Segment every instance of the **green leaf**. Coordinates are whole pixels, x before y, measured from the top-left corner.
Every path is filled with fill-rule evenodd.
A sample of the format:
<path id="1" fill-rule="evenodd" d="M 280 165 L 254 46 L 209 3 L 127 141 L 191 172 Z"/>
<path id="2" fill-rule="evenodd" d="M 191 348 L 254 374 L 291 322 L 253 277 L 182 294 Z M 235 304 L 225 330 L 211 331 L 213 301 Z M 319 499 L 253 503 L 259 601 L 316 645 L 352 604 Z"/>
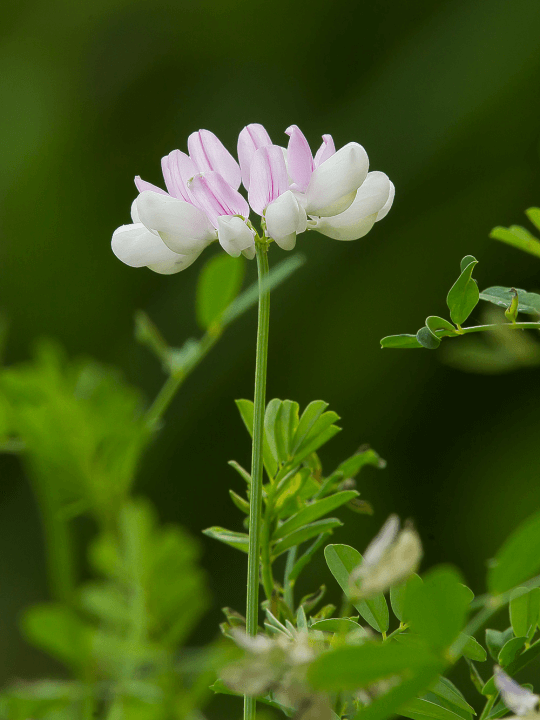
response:
<path id="1" fill-rule="evenodd" d="M 449 308 L 452 321 L 457 325 L 461 325 L 469 316 L 479 301 L 479 292 L 477 284 L 472 278 L 472 273 L 477 263 L 474 258 L 462 271 L 459 277 L 450 290 L 447 297 L 447 304 Z"/>
<path id="2" fill-rule="evenodd" d="M 485 649 L 479 644 L 475 638 L 471 636 L 467 636 L 467 641 L 462 650 L 463 656 L 473 661 L 484 662 L 487 658 L 487 653 Z"/>
<path id="3" fill-rule="evenodd" d="M 336 472 L 342 472 L 344 478 L 354 478 L 364 466 L 369 465 L 381 469 L 386 467 L 386 461 L 381 458 L 376 451 L 368 447 L 368 448 L 360 450 L 352 456 L 343 462 L 337 467 Z"/>
<path id="4" fill-rule="evenodd" d="M 252 400 L 240 399 L 235 401 L 243 421 L 251 437 L 253 437 L 253 429 L 254 407 Z M 270 478 L 274 477 L 277 471 L 277 463 L 270 448 L 266 434 L 264 432 L 263 445 L 263 462 L 267 473 Z"/>
<path id="5" fill-rule="evenodd" d="M 362 562 L 363 558 L 357 550 L 347 545 L 337 544 L 327 546 L 324 552 L 327 565 L 346 596 L 350 595 L 350 575 Z M 382 633 L 387 631 L 389 626 L 389 612 L 385 597 L 382 593 L 368 600 L 354 601 L 353 605 L 363 618 L 375 629 Z"/>
<path id="6" fill-rule="evenodd" d="M 300 544 L 322 533 L 326 533 L 344 524 L 336 518 L 329 518 L 311 523 L 302 527 L 283 538 L 277 541 L 273 547 L 272 552 L 273 557 L 277 557 L 290 548 Z"/>
<path id="7" fill-rule="evenodd" d="M 424 699 L 416 698 L 410 702 L 404 707 L 400 708 L 400 715 L 415 720 L 423 720 L 426 718 L 434 718 L 437 720 L 462 720 L 462 716 L 457 714 L 450 710 L 442 706 Z"/>
<path id="8" fill-rule="evenodd" d="M 479 296 L 481 300 L 486 301 L 506 309 L 510 307 L 514 297 L 513 288 L 497 286 L 492 286 L 481 292 Z M 518 294 L 518 312 L 536 315 L 540 313 L 540 295 L 528 292 L 519 288 L 514 289 Z"/>
<path id="9" fill-rule="evenodd" d="M 393 612 L 397 619 L 403 622 L 403 609 L 404 597 L 406 585 L 406 580 L 390 588 L 390 602 Z"/>
<path id="10" fill-rule="evenodd" d="M 320 400 L 312 401 L 305 409 L 300 419 L 294 438 L 292 451 L 294 455 L 298 450 L 304 441 L 319 418 L 328 406 L 328 403 Z"/>
<path id="11" fill-rule="evenodd" d="M 230 488 L 229 494 L 233 502 L 238 509 L 245 514 L 249 515 L 250 508 L 249 506 L 249 502 L 243 498 L 231 489 Z"/>
<path id="12" fill-rule="evenodd" d="M 405 679 L 399 684 L 374 700 L 367 706 L 360 709 L 358 713 L 354 716 L 352 720 L 385 720 L 391 716 L 400 714 L 400 708 L 425 690 L 441 672 L 441 663 L 436 661 L 426 661 L 425 666 L 413 668 L 409 674 L 409 679 Z"/>
<path id="13" fill-rule="evenodd" d="M 502 632 L 489 628 L 485 630 L 486 645 L 491 656 L 496 661 L 497 661 L 502 648 L 514 635 L 511 627 Z"/>
<path id="14" fill-rule="evenodd" d="M 280 434 L 283 444 L 285 458 L 288 459 L 292 454 L 292 450 L 294 438 L 299 422 L 299 404 L 290 400 L 284 400 L 282 406 L 280 416 L 280 423 L 281 425 Z"/>
<path id="15" fill-rule="evenodd" d="M 348 618 L 331 618 L 327 619 L 319 620 L 311 625 L 310 629 L 333 633 L 344 634 L 361 629 L 361 626 L 356 622 Z"/>
<path id="16" fill-rule="evenodd" d="M 26 610 L 22 619 L 22 629 L 25 636 L 32 644 L 48 653 L 65 664 L 69 667 L 79 669 L 87 662 L 91 651 L 92 628 L 84 623 L 76 613 L 68 607 L 60 604 L 47 603 L 33 606 Z"/>
<path id="17" fill-rule="evenodd" d="M 343 491 L 327 497 L 323 499 L 307 505 L 298 512 L 289 518 L 275 530 L 272 539 L 274 541 L 284 537 L 297 529 L 314 521 L 335 510 L 359 495 L 358 491 Z"/>
<path id="18" fill-rule="evenodd" d="M 460 272 L 462 273 L 471 263 L 476 262 L 477 262 L 475 257 L 471 255 L 467 255 L 461 260 L 460 265 Z"/>
<path id="19" fill-rule="evenodd" d="M 314 451 L 310 449 L 314 444 L 314 442 L 333 425 L 333 423 L 340 419 L 336 412 L 331 411 L 323 413 L 313 424 L 301 443 L 294 451 L 294 455 L 296 462 L 299 457 L 304 456 Z"/>
<path id="20" fill-rule="evenodd" d="M 420 646 L 399 645 L 391 643 L 368 642 L 357 646 L 344 646 L 324 654 L 312 663 L 308 671 L 309 682 L 318 690 L 334 692 L 353 691 L 393 675 L 407 674 L 414 670 L 432 665 L 433 657 L 428 651 Z"/>
<path id="21" fill-rule="evenodd" d="M 203 534 L 214 539 L 224 543 L 234 548 L 246 553 L 248 552 L 249 537 L 248 534 L 231 531 L 218 526 L 214 526 L 203 530 Z"/>
<path id="22" fill-rule="evenodd" d="M 465 711 L 467 714 L 476 715 L 476 713 L 472 707 L 468 704 L 461 693 L 451 681 L 444 677 L 440 677 L 434 686 L 430 687 L 430 692 L 444 700 L 451 705 Z"/>
<path id="23" fill-rule="evenodd" d="M 289 576 L 289 582 L 294 583 L 302 571 L 310 562 L 317 551 L 321 548 L 332 533 L 331 529 L 330 531 L 319 535 L 315 541 L 298 559 L 294 565 Z"/>
<path id="24" fill-rule="evenodd" d="M 425 324 L 428 329 L 433 333 L 440 331 L 444 332 L 439 332 L 438 337 L 445 336 L 452 336 L 458 334 L 456 328 L 449 322 L 443 318 L 436 316 L 429 316 L 426 320 Z"/>
<path id="25" fill-rule="evenodd" d="M 536 588 L 530 589 L 522 587 L 515 589 L 512 593 L 509 608 L 511 624 L 516 637 L 528 637 L 535 632 L 538 623 L 540 611 L 540 588 Z"/>
<path id="26" fill-rule="evenodd" d="M 206 330 L 219 321 L 222 315 L 239 293 L 245 272 L 245 262 L 243 257 L 234 258 L 227 254 L 221 252 L 212 257 L 204 266 L 199 276 L 196 293 L 196 312 L 198 322 L 202 328 Z"/>
<path id="27" fill-rule="evenodd" d="M 406 590 L 404 606 L 411 629 L 422 637 L 433 648 L 441 650 L 449 646 L 459 634 L 464 624 L 469 602 L 468 594 L 463 586 L 461 577 L 455 569 L 445 566 L 439 566 L 425 575 L 422 583 L 409 583 Z"/>
<path id="28" fill-rule="evenodd" d="M 424 348 L 432 350 L 436 349 L 440 346 L 441 341 L 428 327 L 424 326 L 417 332 L 416 337 L 418 341 Z"/>
<path id="29" fill-rule="evenodd" d="M 341 428 L 335 425 L 331 425 L 324 430 L 316 435 L 311 436 L 309 442 L 303 444 L 301 450 L 298 450 L 294 455 L 294 460 L 297 464 L 303 461 L 332 439 L 337 434 L 341 432 Z M 325 415 L 335 415 L 335 413 L 325 413 Z"/>
<path id="30" fill-rule="evenodd" d="M 508 590 L 531 578 L 540 571 L 540 511 L 528 518 L 512 533 L 499 550 L 488 571 L 488 587 L 491 593 L 498 594 Z"/>
<path id="31" fill-rule="evenodd" d="M 498 663 L 504 668 L 514 661 L 524 647 L 527 641 L 527 637 L 511 637 L 504 645 L 500 651 L 498 657 Z"/>
<path id="32" fill-rule="evenodd" d="M 284 454 L 283 441 L 280 436 L 279 440 L 276 436 L 276 425 L 281 429 L 280 420 L 279 416 L 283 402 L 279 399 L 272 399 L 267 405 L 265 413 L 264 422 L 265 433 L 267 442 L 274 459 L 278 464 L 285 461 Z M 280 446 L 278 448 L 278 441 Z"/>
<path id="33" fill-rule="evenodd" d="M 241 466 L 236 461 L 232 460 L 227 463 L 232 467 L 233 467 L 246 483 L 249 488 L 251 484 L 251 475 Z"/>
<path id="34" fill-rule="evenodd" d="M 398 335 L 395 335 L 384 337 L 380 342 L 382 348 L 407 349 L 412 349 L 421 348 L 422 346 L 418 340 L 416 335 L 408 334 L 402 334 Z"/>
<path id="35" fill-rule="evenodd" d="M 135 314 L 135 337 L 138 342 L 147 347 L 165 364 L 168 364 L 170 348 L 156 326 L 148 315 L 144 311 L 138 310 Z"/>
<path id="36" fill-rule="evenodd" d="M 540 258 L 540 242 L 531 234 L 526 230 L 518 226 L 511 226 L 509 229 L 499 226 L 492 229 L 490 236 L 492 238 L 498 240 L 518 249 Z"/>
<path id="37" fill-rule="evenodd" d="M 525 211 L 528 218 L 536 227 L 540 231 L 540 208 L 536 207 L 531 207 Z"/>

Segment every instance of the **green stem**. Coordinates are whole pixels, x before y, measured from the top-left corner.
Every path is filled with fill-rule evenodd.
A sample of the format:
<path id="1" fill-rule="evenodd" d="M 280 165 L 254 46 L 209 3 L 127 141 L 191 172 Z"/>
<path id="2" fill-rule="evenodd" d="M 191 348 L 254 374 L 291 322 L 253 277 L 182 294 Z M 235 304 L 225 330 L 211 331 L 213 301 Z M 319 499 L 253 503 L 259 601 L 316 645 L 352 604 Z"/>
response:
<path id="1" fill-rule="evenodd" d="M 540 330 L 540 323 L 534 322 L 515 322 L 517 323 L 483 325 L 464 328 L 460 328 L 459 334 L 465 334 L 477 332 L 482 332 L 503 327 L 511 329 L 536 329 Z"/>
<path id="2" fill-rule="evenodd" d="M 488 716 L 492 709 L 498 694 L 494 694 L 488 698 L 484 708 L 479 719 L 480 720 L 485 720 Z"/>
<path id="3" fill-rule="evenodd" d="M 221 337 L 222 331 L 221 327 L 216 326 L 208 331 L 201 339 L 198 344 L 196 353 L 193 353 L 192 359 L 184 365 L 180 371 L 171 374 L 165 382 L 148 411 L 146 415 L 146 424 L 150 431 L 154 430 L 158 427 L 163 416 L 170 405 L 180 387 L 188 376 L 198 364 L 208 353 Z"/>
<path id="4" fill-rule="evenodd" d="M 265 412 L 270 300 L 269 289 L 266 280 L 268 273 L 267 245 L 257 238 L 256 248 L 259 284 L 258 323 L 255 379 L 252 454 L 249 529 L 249 542 L 248 559 L 246 629 L 249 636 L 256 635 L 258 628 L 260 548 L 262 499 L 264 416 Z M 245 695 L 244 702 L 244 720 L 255 720 L 256 700 Z"/>
<path id="5" fill-rule="evenodd" d="M 472 636 L 499 610 L 510 602 L 513 592 L 519 587 L 525 586 L 531 589 L 540 586 L 540 575 L 499 595 L 487 595 L 482 597 L 484 606 L 468 623 L 461 634 L 454 642 L 449 650 L 450 655 L 457 659 L 460 655 L 467 641 L 467 636 Z"/>
<path id="6" fill-rule="evenodd" d="M 60 513 L 61 501 L 58 495 L 57 488 L 44 482 L 40 475 L 40 469 L 35 469 L 35 487 L 41 512 L 47 551 L 46 554 L 48 566 L 48 578 L 51 594 L 55 600 L 68 604 L 72 603 L 74 590 L 76 585 L 76 568 L 74 548 L 74 539 L 71 530 L 69 517 L 63 517 Z"/>

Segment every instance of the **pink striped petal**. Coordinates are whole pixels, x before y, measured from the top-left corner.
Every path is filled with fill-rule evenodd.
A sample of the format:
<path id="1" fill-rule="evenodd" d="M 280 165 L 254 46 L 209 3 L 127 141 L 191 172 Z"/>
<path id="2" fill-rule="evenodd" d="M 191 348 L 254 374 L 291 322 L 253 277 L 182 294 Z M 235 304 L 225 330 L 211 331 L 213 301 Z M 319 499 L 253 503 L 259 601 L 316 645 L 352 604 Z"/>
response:
<path id="1" fill-rule="evenodd" d="M 272 144 L 270 137 L 264 127 L 259 124 L 251 124 L 243 128 L 239 135 L 237 148 L 240 167 L 242 175 L 242 181 L 245 188 L 249 191 L 250 166 L 256 151 L 260 148 Z"/>
<path id="2" fill-rule="evenodd" d="M 289 175 L 300 191 L 304 192 L 308 186 L 311 175 L 314 169 L 314 164 L 312 154 L 308 143 L 305 137 L 301 131 L 296 125 L 292 125 L 285 131 L 290 138 L 288 145 L 287 158 Z"/>
<path id="3" fill-rule="evenodd" d="M 203 129 L 190 135 L 188 139 L 188 147 L 190 156 L 196 165 L 199 172 L 205 172 L 216 171 L 222 176 L 233 189 L 237 190 L 241 182 L 241 173 L 239 165 L 233 157 L 217 137 L 211 132 Z"/>
<path id="4" fill-rule="evenodd" d="M 323 142 L 316 154 L 314 160 L 314 167 L 316 168 L 335 153 L 336 151 L 334 142 L 332 136 L 328 134 L 322 135 Z"/>
<path id="5" fill-rule="evenodd" d="M 141 193 L 145 191 L 150 191 L 159 193 L 164 195 L 168 195 L 168 193 L 156 186 L 146 181 L 142 180 L 140 176 L 136 176 L 134 180 L 137 190 Z"/>
<path id="6" fill-rule="evenodd" d="M 226 215 L 240 215 L 246 219 L 249 214 L 249 206 L 244 197 L 230 186 L 218 172 L 208 172 L 196 175 L 189 185 L 190 194 L 195 205 L 204 211 L 214 226 L 218 227 L 218 217 Z"/>
<path id="7" fill-rule="evenodd" d="M 183 199 L 188 202 L 191 202 L 187 186 L 190 179 L 198 173 L 197 167 L 188 155 L 178 150 L 173 150 L 170 154 L 162 158 L 162 168 L 165 181 L 168 190 L 171 195 L 179 199 Z"/>
<path id="8" fill-rule="evenodd" d="M 249 202 L 254 211 L 261 215 L 270 202 L 289 190 L 289 183 L 286 164 L 281 146 L 271 145 L 258 149 L 254 154 L 250 169 L 250 186 L 248 194 Z"/>

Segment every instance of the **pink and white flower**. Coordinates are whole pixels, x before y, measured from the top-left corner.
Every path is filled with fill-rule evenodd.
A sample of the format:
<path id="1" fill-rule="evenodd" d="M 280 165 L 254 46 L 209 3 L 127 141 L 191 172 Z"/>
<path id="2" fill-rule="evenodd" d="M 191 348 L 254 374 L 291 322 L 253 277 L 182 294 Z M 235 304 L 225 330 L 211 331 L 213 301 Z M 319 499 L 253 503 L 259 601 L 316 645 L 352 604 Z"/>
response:
<path id="1" fill-rule="evenodd" d="M 290 137 L 287 151 L 288 171 L 293 183 L 291 187 L 309 215 L 308 227 L 335 239 L 342 240 L 358 239 L 368 233 L 375 222 L 382 219 L 390 210 L 395 193 L 394 186 L 385 174 L 379 171 L 368 173 L 369 163 L 367 153 L 359 143 L 349 143 L 336 152 L 332 136 L 324 134 L 322 143 L 314 158 L 306 138 L 298 127 L 293 125 L 286 132 Z"/>
<path id="2" fill-rule="evenodd" d="M 134 267 L 146 266 L 157 272 L 169 274 L 181 271 L 190 265 L 210 243 L 218 240 L 225 251 L 235 257 L 243 254 L 250 259 L 255 256 L 255 232 L 249 220 L 250 207 L 261 217 L 264 235 L 286 250 L 294 249 L 297 235 L 309 228 L 338 240 L 353 240 L 362 237 L 389 212 L 394 196 L 394 186 L 383 172 L 369 172 L 368 154 L 360 144 L 352 142 L 336 151 L 332 136 L 324 134 L 322 144 L 314 156 L 304 135 L 295 124 L 285 131 L 289 137 L 288 148 L 275 145 L 262 124 L 250 124 L 241 131 L 238 141 L 238 162 L 215 135 L 206 129 L 195 132 L 188 139 L 188 154 L 176 149 L 162 159 L 162 168 L 166 191 L 136 176 L 135 183 L 140 193 L 132 207 L 132 224 L 122 226 L 113 233 L 112 250 L 121 261 Z M 249 203 L 237 190 L 242 182 L 247 191 Z"/>
<path id="3" fill-rule="evenodd" d="M 120 227 L 113 234 L 112 249 L 119 259 L 133 267 L 147 266 L 156 271 L 168 274 L 181 271 L 190 265 L 208 245 L 217 239 L 229 254 L 237 256 L 243 253 L 249 257 L 254 257 L 254 231 L 246 224 L 249 214 L 248 203 L 237 190 L 241 180 L 240 166 L 214 134 L 204 129 L 192 134 L 188 140 L 189 156 L 177 149 L 162 159 L 162 168 L 167 192 L 137 177 L 135 183 L 140 193 L 132 208 L 133 224 Z"/>
<path id="4" fill-rule="evenodd" d="M 305 232 L 307 224 L 307 218 L 304 210 L 289 187 L 289 179 L 283 151 L 278 145 L 265 145 L 254 152 L 249 168 L 250 175 L 248 196 L 250 205 L 253 210 L 264 218 L 267 236 L 274 240 L 282 249 L 289 250 L 294 249 L 297 234 Z"/>

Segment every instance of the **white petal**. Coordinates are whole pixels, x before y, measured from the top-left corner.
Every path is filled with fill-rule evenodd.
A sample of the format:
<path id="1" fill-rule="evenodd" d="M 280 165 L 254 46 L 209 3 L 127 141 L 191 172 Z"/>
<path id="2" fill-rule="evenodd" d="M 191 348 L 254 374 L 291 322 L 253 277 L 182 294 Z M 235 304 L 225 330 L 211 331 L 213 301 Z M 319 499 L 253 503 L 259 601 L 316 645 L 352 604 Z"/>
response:
<path id="1" fill-rule="evenodd" d="M 304 213 L 293 193 L 289 190 L 281 195 L 267 206 L 265 213 L 266 226 L 268 235 L 275 240 L 278 244 L 281 239 L 296 233 L 303 222 Z"/>
<path id="2" fill-rule="evenodd" d="M 248 259 L 249 260 L 251 260 L 255 258 L 256 252 L 255 245 L 252 246 L 242 251 L 242 255 Z"/>
<path id="3" fill-rule="evenodd" d="M 167 275 L 174 274 L 186 269 L 188 267 L 198 258 L 201 253 L 196 253 L 188 255 L 181 255 L 174 253 L 175 257 L 170 260 L 166 260 L 156 263 L 148 264 L 149 269 L 157 273 Z"/>
<path id="4" fill-rule="evenodd" d="M 215 230 L 204 212 L 190 203 L 168 196 L 149 191 L 144 191 L 137 197 L 136 208 L 142 223 L 150 230 L 155 230 L 170 249 L 180 254 L 191 254 L 202 251 L 216 236 Z"/>
<path id="5" fill-rule="evenodd" d="M 400 521 L 398 516 L 394 514 L 390 516 L 374 539 L 371 542 L 364 553 L 364 564 L 376 564 L 382 557 L 395 540 L 400 528 Z"/>
<path id="6" fill-rule="evenodd" d="M 358 220 L 374 213 L 379 213 L 385 205 L 389 197 L 391 185 L 390 181 L 385 173 L 379 171 L 369 172 L 364 182 L 357 191 L 353 204 L 340 216 L 346 221 Z"/>
<path id="7" fill-rule="evenodd" d="M 377 215 L 377 221 L 382 220 L 388 213 L 392 206 L 394 200 L 395 194 L 395 187 L 393 183 L 389 181 L 390 186 L 390 190 L 388 198 L 385 204 L 382 208 Z"/>
<path id="8" fill-rule="evenodd" d="M 316 226 L 319 231 L 335 239 L 346 240 L 358 239 L 367 233 L 371 228 L 389 197 L 391 186 L 390 180 L 383 172 L 375 171 L 368 174 L 365 181 L 357 191 L 354 201 L 348 209 L 336 216 L 328 218 L 319 218 Z M 376 217 L 374 221 L 364 222 L 373 215 Z"/>
<path id="9" fill-rule="evenodd" d="M 310 227 L 327 236 L 335 240 L 350 241 L 359 239 L 367 234 L 372 228 L 378 216 L 375 214 L 363 218 L 352 224 L 343 226 L 340 222 L 335 221 L 342 216 L 330 217 L 328 218 L 324 217 L 316 219 L 315 225 L 310 223 Z"/>
<path id="10" fill-rule="evenodd" d="M 306 212 L 304 208 L 300 204 L 299 206 L 300 214 L 299 221 L 296 232 L 300 234 L 306 231 L 307 227 L 308 220 Z"/>
<path id="11" fill-rule="evenodd" d="M 243 251 L 254 247 L 254 233 L 241 218 L 233 216 L 222 216 L 217 219 L 218 225 L 218 238 L 221 245 L 226 252 L 234 257 L 238 257 Z"/>
<path id="12" fill-rule="evenodd" d="M 137 197 L 133 202 L 131 206 L 131 210 L 130 212 L 133 223 L 139 223 L 141 222 L 137 208 Z"/>
<path id="13" fill-rule="evenodd" d="M 120 226 L 113 234 L 111 245 L 114 254 L 123 262 L 132 267 L 143 267 L 155 263 L 176 261 L 180 256 L 169 249 L 158 235 L 149 231 L 142 223 Z"/>
<path id="14" fill-rule="evenodd" d="M 277 245 L 282 249 L 288 251 L 289 251 L 295 248 L 297 235 L 295 231 L 289 235 L 278 238 L 274 238 Z"/>
<path id="15" fill-rule="evenodd" d="M 325 216 L 331 216 L 342 212 L 353 203 L 356 191 L 362 184 L 366 178 L 369 166 L 369 162 L 367 154 L 363 147 L 357 143 L 349 143 L 334 154 L 313 171 L 306 193 L 307 201 L 307 212 L 314 215 Z"/>
<path id="16" fill-rule="evenodd" d="M 540 699 L 539 696 L 522 687 L 498 666 L 495 666 L 494 679 L 495 684 L 501 695 L 504 704 L 513 712 L 518 716 L 522 716 L 528 714 L 538 705 Z"/>

